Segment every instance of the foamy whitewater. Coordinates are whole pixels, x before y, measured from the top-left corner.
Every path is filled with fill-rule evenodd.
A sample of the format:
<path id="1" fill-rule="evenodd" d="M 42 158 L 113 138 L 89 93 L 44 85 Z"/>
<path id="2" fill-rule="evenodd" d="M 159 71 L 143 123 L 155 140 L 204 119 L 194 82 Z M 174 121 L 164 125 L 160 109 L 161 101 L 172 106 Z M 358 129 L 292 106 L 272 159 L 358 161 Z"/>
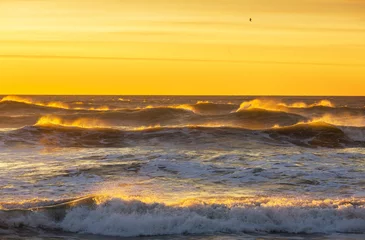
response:
<path id="1" fill-rule="evenodd" d="M 201 240 L 232 239 L 365 239 L 365 97 L 246 97 L 110 96 L 0 96 L 0 239 L 11 239 L 197 239 Z"/>

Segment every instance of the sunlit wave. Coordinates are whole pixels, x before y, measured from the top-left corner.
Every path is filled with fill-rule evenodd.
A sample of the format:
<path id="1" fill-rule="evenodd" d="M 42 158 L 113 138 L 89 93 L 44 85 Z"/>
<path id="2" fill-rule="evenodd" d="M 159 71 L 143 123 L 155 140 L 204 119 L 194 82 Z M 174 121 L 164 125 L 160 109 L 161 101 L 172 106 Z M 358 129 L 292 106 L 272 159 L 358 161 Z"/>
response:
<path id="1" fill-rule="evenodd" d="M 365 233 L 364 218 L 365 203 L 364 199 L 321 199 L 273 197 L 232 198 L 219 196 L 210 198 L 196 198 L 184 200 L 178 203 L 166 203 L 153 196 L 141 196 L 131 197 L 117 194 L 110 196 L 100 196 L 81 198 L 49 206 L 31 208 L 27 210 L 9 211 L 2 212 L 1 224 L 7 229 L 20 228 L 24 226 L 39 227 L 43 230 L 51 230 L 58 229 L 69 232 L 94 234 L 124 237 L 134 237 L 191 234 L 211 234 L 224 232 L 241 234 L 245 232 L 254 233 L 339 233 Z"/>
<path id="2" fill-rule="evenodd" d="M 30 98 L 21 97 L 17 96 L 6 96 L 0 100 L 0 102 L 4 102 L 9 101 L 22 103 L 31 104 L 39 106 L 49 107 L 56 108 L 66 109 L 70 109 L 70 107 L 68 104 L 61 102 L 57 101 L 53 102 L 44 103 L 37 101 L 34 100 Z"/>
<path id="3" fill-rule="evenodd" d="M 15 102 L 28 104 L 45 107 L 62 109 L 83 110 L 104 111 L 110 110 L 111 109 L 107 106 L 95 107 L 86 108 L 82 107 L 72 107 L 68 104 L 63 102 L 57 101 L 45 102 L 41 102 L 28 97 L 12 96 L 6 96 L 0 100 L 0 104 L 2 102 Z M 78 105 L 82 105 L 84 103 L 80 102 L 75 103 Z"/>
<path id="4" fill-rule="evenodd" d="M 49 115 L 51 116 L 43 116 L 39 119 L 35 125 L 36 126 L 57 126 L 68 127 L 89 128 L 104 128 L 108 127 L 106 124 L 99 120 L 95 120 L 86 118 L 81 118 L 74 120 L 69 120 L 63 119 L 60 117 Z"/>
<path id="5" fill-rule="evenodd" d="M 161 106 L 157 106 L 149 105 L 144 108 L 145 109 L 157 109 L 161 108 L 174 109 L 180 109 L 193 112 L 195 113 L 194 108 L 192 105 L 186 104 L 183 104 L 179 105 L 175 105 Z"/>
<path id="6" fill-rule="evenodd" d="M 365 116 L 359 116 L 348 114 L 337 115 L 329 114 L 325 114 L 325 115 L 318 117 L 314 117 L 306 121 L 301 121 L 294 125 L 302 124 L 317 125 L 329 124 L 328 125 L 340 126 L 357 127 L 365 127 Z M 279 128 L 283 126 L 277 125 L 275 125 L 274 128 Z"/>
<path id="7" fill-rule="evenodd" d="M 255 100 L 247 101 L 246 101 L 242 103 L 237 111 L 238 112 L 243 110 L 258 109 L 262 109 L 276 111 L 282 110 L 284 109 L 283 107 L 285 106 L 281 106 L 280 103 L 277 102 L 272 100 L 267 100 L 253 99 Z"/>
<path id="8" fill-rule="evenodd" d="M 347 126 L 360 127 L 364 127 L 365 125 L 365 116 L 354 116 L 349 114 L 345 114 L 337 116 L 330 114 L 326 114 L 320 117 L 316 117 L 311 120 L 311 122 L 324 122 L 335 125 L 340 126 Z"/>
<path id="9" fill-rule="evenodd" d="M 156 124 L 158 125 L 146 126 L 142 126 L 133 128 L 130 130 L 137 131 L 141 131 L 155 129 L 160 129 L 162 128 L 160 124 Z"/>
<path id="10" fill-rule="evenodd" d="M 118 101 L 123 102 L 131 102 L 131 100 L 130 99 L 118 98 Z"/>
<path id="11" fill-rule="evenodd" d="M 193 112 L 193 113 L 203 115 L 215 115 L 228 114 L 233 111 L 237 107 L 235 104 L 231 103 L 220 104 L 211 102 L 212 101 L 198 101 L 194 104 L 186 104 L 164 105 L 150 105 L 144 108 L 146 109 L 163 108 L 176 109 L 180 109 Z"/>
<path id="12" fill-rule="evenodd" d="M 246 101 L 242 103 L 237 111 L 237 112 L 245 110 L 256 109 L 263 109 L 273 111 L 289 111 L 291 107 L 292 108 L 300 108 L 323 107 L 329 107 L 334 108 L 335 106 L 331 101 L 327 100 L 322 100 L 318 102 L 311 104 L 307 104 L 303 102 L 297 102 L 290 104 L 288 104 L 280 102 L 274 100 L 264 99 L 255 99 L 250 101 Z"/>
<path id="13" fill-rule="evenodd" d="M 303 102 L 296 102 L 292 104 L 287 104 L 281 103 L 281 105 L 282 105 L 289 108 L 303 108 L 320 107 L 327 107 L 334 108 L 335 106 L 331 101 L 327 100 L 321 100 L 321 101 L 311 104 L 307 104 Z"/>
<path id="14" fill-rule="evenodd" d="M 179 207 L 183 208 L 197 206 L 207 206 L 222 205 L 231 208 L 237 207 L 244 208 L 297 208 L 324 208 L 341 209 L 351 207 L 356 207 L 365 209 L 365 198 L 360 197 L 354 198 L 312 198 L 308 196 L 295 197 L 287 196 L 234 196 L 220 195 L 212 196 L 190 197 L 186 198 L 182 197 L 190 193 L 176 193 L 175 196 L 162 196 L 159 194 L 146 194 L 142 192 L 137 194 L 133 194 L 119 190 L 102 190 L 89 196 L 85 196 L 78 199 L 68 200 L 51 201 L 46 199 L 34 199 L 18 201 L 16 200 L 4 202 L 0 202 L 0 210 L 16 208 L 21 209 L 31 208 L 54 205 L 62 202 L 69 203 L 74 206 L 79 202 L 89 198 L 93 200 L 97 205 L 101 205 L 113 199 L 117 199 L 125 201 L 139 201 L 148 204 L 163 204 L 167 206 Z"/>

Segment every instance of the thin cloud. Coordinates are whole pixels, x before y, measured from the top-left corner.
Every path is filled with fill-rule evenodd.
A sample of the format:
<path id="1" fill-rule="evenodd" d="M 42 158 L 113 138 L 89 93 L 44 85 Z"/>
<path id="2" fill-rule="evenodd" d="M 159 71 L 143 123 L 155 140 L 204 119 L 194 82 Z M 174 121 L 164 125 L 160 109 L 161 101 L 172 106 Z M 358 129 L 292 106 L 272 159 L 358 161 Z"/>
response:
<path id="1" fill-rule="evenodd" d="M 120 57 L 86 56 L 76 56 L 54 55 L 0 55 L 0 58 L 7 59 L 17 59 L 21 58 L 28 59 L 69 59 L 98 60 L 114 60 L 119 61 L 117 60 L 124 61 L 147 61 L 182 62 L 193 62 L 228 63 L 235 63 L 240 64 L 238 63 L 255 64 L 265 64 L 265 65 L 269 64 L 290 65 L 306 65 L 329 66 L 357 67 L 365 67 L 365 64 L 358 64 L 336 63 L 332 63 L 310 62 L 300 62 L 278 61 L 262 61 L 240 60 L 216 59 L 198 59 L 190 58 L 192 59 L 184 58 L 154 58 Z"/>

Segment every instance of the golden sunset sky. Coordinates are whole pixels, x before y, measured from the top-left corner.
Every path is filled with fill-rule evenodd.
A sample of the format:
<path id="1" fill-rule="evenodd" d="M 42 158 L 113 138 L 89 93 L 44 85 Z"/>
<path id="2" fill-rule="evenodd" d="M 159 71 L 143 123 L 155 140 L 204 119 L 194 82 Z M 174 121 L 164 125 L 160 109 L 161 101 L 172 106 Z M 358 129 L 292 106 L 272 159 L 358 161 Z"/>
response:
<path id="1" fill-rule="evenodd" d="M 359 0 L 81 0 L 0 0 L 0 94 L 166 94 L 269 95 L 365 95 L 365 0 Z"/>

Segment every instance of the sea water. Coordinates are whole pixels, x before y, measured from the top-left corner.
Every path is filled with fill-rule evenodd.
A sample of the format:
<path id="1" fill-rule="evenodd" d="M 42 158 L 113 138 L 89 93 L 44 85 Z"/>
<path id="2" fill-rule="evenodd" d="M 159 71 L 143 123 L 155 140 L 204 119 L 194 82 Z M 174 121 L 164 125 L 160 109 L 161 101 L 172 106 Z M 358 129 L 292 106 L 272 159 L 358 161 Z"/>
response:
<path id="1" fill-rule="evenodd" d="M 128 239 L 210 239 L 365 239 L 365 97 L 321 97 L 169 96 L 1 96 L 0 105 L 0 238 L 5 239 Z"/>

